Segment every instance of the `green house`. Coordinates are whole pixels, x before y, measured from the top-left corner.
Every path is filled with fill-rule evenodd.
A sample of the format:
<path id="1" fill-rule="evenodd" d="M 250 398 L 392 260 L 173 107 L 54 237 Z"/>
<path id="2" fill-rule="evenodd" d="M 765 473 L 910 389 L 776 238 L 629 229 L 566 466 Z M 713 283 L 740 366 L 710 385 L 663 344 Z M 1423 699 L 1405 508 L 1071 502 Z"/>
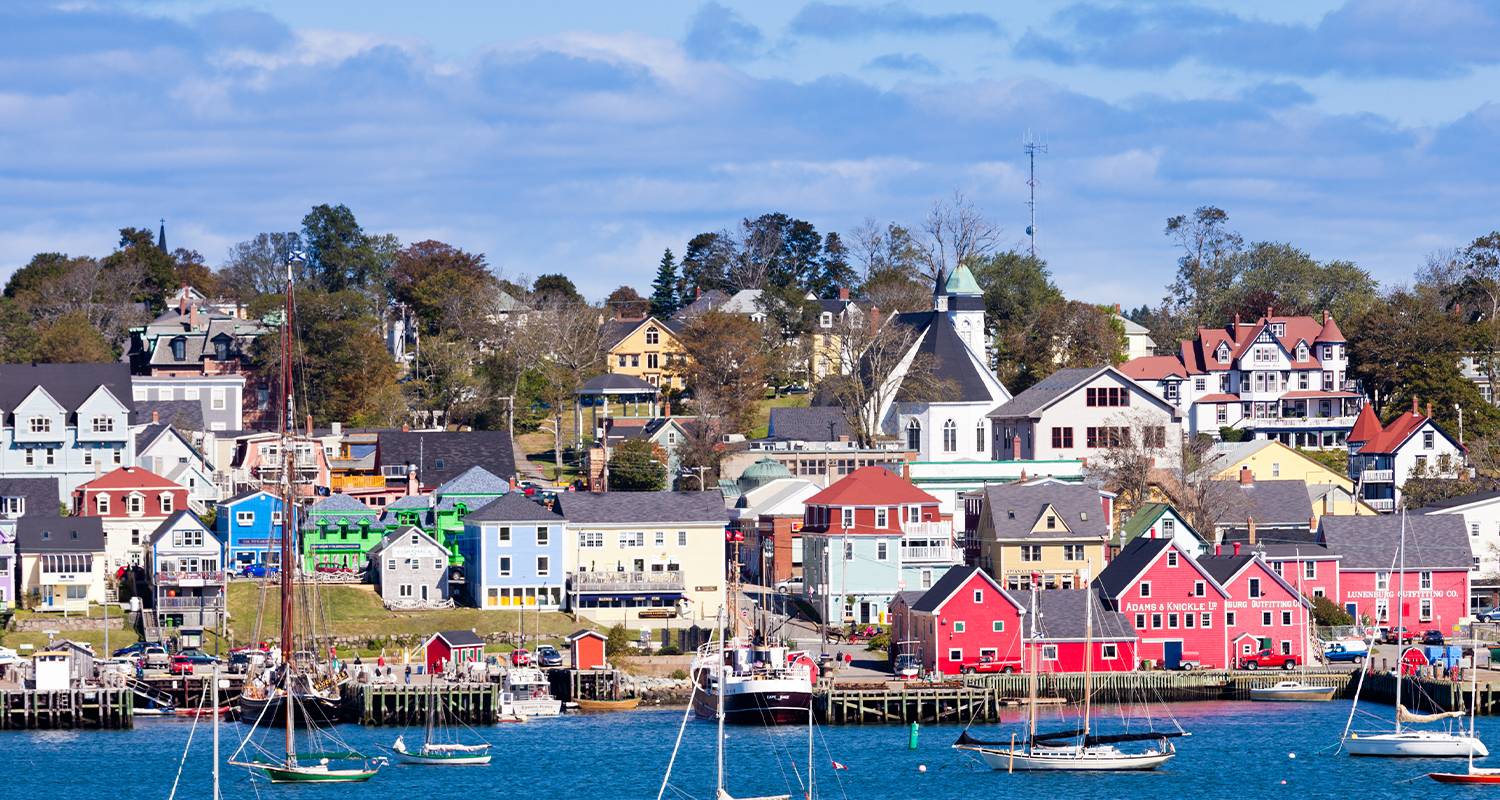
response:
<path id="1" fill-rule="evenodd" d="M 357 571 L 363 570 L 367 552 L 384 538 L 388 528 L 378 520 L 380 512 L 347 495 L 340 493 L 323 498 L 307 508 L 301 531 L 301 549 L 304 571 L 315 571 L 319 566 L 347 568 Z"/>
<path id="2" fill-rule="evenodd" d="M 458 549 L 458 537 L 462 535 L 464 529 L 463 520 L 470 512 L 475 511 L 509 492 L 511 488 L 509 482 L 478 466 L 474 466 L 437 487 L 433 495 L 432 522 L 428 532 L 449 551 L 451 564 L 460 565 L 463 561 Z"/>

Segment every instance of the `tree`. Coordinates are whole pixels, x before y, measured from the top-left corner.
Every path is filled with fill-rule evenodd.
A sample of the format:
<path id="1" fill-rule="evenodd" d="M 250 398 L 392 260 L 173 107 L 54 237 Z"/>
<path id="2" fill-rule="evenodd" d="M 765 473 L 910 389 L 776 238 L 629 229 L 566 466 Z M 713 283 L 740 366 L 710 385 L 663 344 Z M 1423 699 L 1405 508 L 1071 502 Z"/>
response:
<path id="1" fill-rule="evenodd" d="M 651 309 L 651 302 L 642 297 L 632 286 L 622 285 L 614 290 L 606 299 L 606 307 L 614 314 L 623 318 L 633 318 L 644 317 Z"/>
<path id="2" fill-rule="evenodd" d="M 863 285 L 861 294 L 876 307 L 888 314 L 919 311 L 932 308 L 932 287 L 913 278 L 907 271 L 893 268 L 883 268 L 870 274 Z"/>
<path id="3" fill-rule="evenodd" d="M 184 285 L 194 287 L 209 297 L 217 296 L 219 289 L 217 275 L 206 265 L 204 257 L 196 250 L 178 248 L 172 251 L 171 256 L 173 262 L 174 284 L 179 287 Z"/>
<path id="4" fill-rule="evenodd" d="M 1169 288 L 1168 302 L 1179 319 L 1180 330 L 1172 335 L 1173 340 L 1183 338 L 1198 326 L 1223 324 L 1214 315 L 1221 298 L 1234 282 L 1234 256 L 1242 249 L 1243 241 L 1240 235 L 1227 227 L 1228 214 L 1215 206 L 1201 206 L 1190 215 L 1176 215 L 1167 220 L 1164 233 L 1176 242 L 1181 250 L 1176 278 Z"/>
<path id="5" fill-rule="evenodd" d="M 1117 414 L 1100 430 L 1101 442 L 1096 456 L 1089 459 L 1085 467 L 1086 474 L 1117 495 L 1116 506 L 1121 520 L 1129 519 L 1146 502 L 1159 469 L 1174 466 L 1181 458 L 1181 442 L 1153 417 L 1138 411 Z M 1198 530 L 1205 535 L 1212 531 Z"/>
<path id="6" fill-rule="evenodd" d="M 680 473 L 674 477 L 674 486 L 680 491 L 690 490 L 703 491 L 718 484 L 724 451 L 724 436 L 728 431 L 722 419 L 716 416 L 701 416 L 684 425 L 685 440 L 679 445 L 677 452 Z"/>
<path id="7" fill-rule="evenodd" d="M 977 260 L 971 266 L 975 279 L 984 291 L 985 317 L 995 344 L 997 373 L 1003 383 L 1014 392 L 1019 392 L 1042 377 L 1033 373 L 1039 371 L 1024 358 L 1038 318 L 1043 309 L 1063 302 L 1063 295 L 1052 281 L 1044 260 L 1011 250 Z"/>
<path id="8" fill-rule="evenodd" d="M 614 658 L 628 655 L 633 652 L 634 648 L 629 632 L 622 623 L 617 623 L 608 630 L 606 642 L 606 657 Z"/>
<path id="9" fill-rule="evenodd" d="M 1336 318 L 1347 321 L 1366 313 L 1378 298 L 1378 285 L 1368 272 L 1347 261 L 1319 263 L 1303 251 L 1288 244 L 1271 242 L 1258 242 L 1230 256 L 1228 270 L 1233 276 L 1233 283 L 1215 300 L 1207 304 L 1209 317 L 1216 325 L 1238 313 L 1249 319 L 1256 319 L 1272 307 L 1280 315 L 1299 315 L 1316 316 L 1325 310 L 1331 311 Z"/>
<path id="10" fill-rule="evenodd" d="M 936 374 L 931 357 L 924 353 L 917 354 L 907 363 L 906 358 L 917 340 L 919 331 L 915 327 L 889 320 L 882 322 L 866 319 L 855 319 L 851 317 L 837 323 L 836 343 L 839 363 L 857 365 L 851 369 L 826 376 L 820 384 L 819 392 L 829 398 L 839 408 L 854 443 L 863 448 L 871 448 L 882 435 L 882 414 L 897 400 L 907 398 L 936 402 L 951 396 L 953 385 Z"/>
<path id="11" fill-rule="evenodd" d="M 1213 439 L 1205 434 L 1195 437 L 1183 437 L 1179 460 L 1180 468 L 1176 470 L 1161 470 L 1154 477 L 1163 493 L 1191 527 L 1205 537 L 1212 537 L 1228 506 L 1222 500 L 1223 483 L 1214 477 L 1227 465 L 1225 456 L 1215 449 Z"/>
<path id="12" fill-rule="evenodd" d="M 532 284 L 532 293 L 537 305 L 545 306 L 549 305 L 554 306 L 560 303 L 568 305 L 580 305 L 584 303 L 584 299 L 578 291 L 572 281 L 567 276 L 556 273 L 539 275 Z"/>
<path id="13" fill-rule="evenodd" d="M 2 297 L 0 301 L 0 363 L 22 363 L 38 360 L 37 351 L 39 333 L 31 317 L 20 305 L 17 301 L 9 297 Z"/>
<path id="14" fill-rule="evenodd" d="M 314 207 L 302 220 L 302 239 L 306 248 L 307 268 L 311 277 L 327 292 L 336 292 L 351 288 L 362 289 L 383 284 L 390 260 L 399 246 L 393 237 L 371 237 L 364 232 L 347 206 L 322 204 Z"/>
<path id="15" fill-rule="evenodd" d="M 916 280 L 921 276 L 923 254 L 908 228 L 891 222 L 882 228 L 871 218 L 867 218 L 853 233 L 851 254 L 867 282 L 877 273 L 892 272 Z"/>
<path id="16" fill-rule="evenodd" d="M 526 331 L 537 343 L 537 351 L 534 355 L 538 380 L 538 399 L 550 412 L 545 424 L 552 434 L 556 477 L 561 477 L 563 466 L 564 415 L 574 403 L 576 390 L 587 380 L 602 371 L 605 351 L 604 328 L 598 323 L 603 309 L 583 305 L 554 290 L 542 296 L 548 298 L 528 315 Z"/>
<path id="17" fill-rule="evenodd" d="M 653 290 L 650 308 L 651 314 L 661 319 L 667 319 L 681 306 L 677 292 L 679 281 L 675 259 L 670 247 L 664 252 L 660 261 L 657 274 L 652 286 Z"/>
<path id="18" fill-rule="evenodd" d="M 767 362 L 763 351 L 761 328 L 747 316 L 712 310 L 693 317 L 678 336 L 688 356 L 684 374 L 685 381 L 692 391 L 701 416 L 716 416 L 722 418 L 728 430 L 747 434 L 752 426 L 758 401 L 764 395 L 767 378 Z"/>
<path id="19" fill-rule="evenodd" d="M 86 257 L 58 259 L 54 254 L 40 256 L 24 269 L 25 275 L 15 277 L 7 288 L 13 293 L 14 307 L 28 315 L 28 322 L 40 328 L 63 316 L 77 311 L 115 350 L 124 345 L 131 327 L 149 321 L 142 299 L 145 293 L 144 262 L 138 258 L 121 256 L 117 253 L 101 261 Z"/>
<path id="20" fill-rule="evenodd" d="M 737 260 L 737 247 L 732 236 L 724 231 L 701 233 L 689 240 L 681 262 L 681 283 L 678 294 L 685 305 L 702 292 L 726 289 L 729 266 Z"/>
<path id="21" fill-rule="evenodd" d="M 176 289 L 176 263 L 170 254 L 164 252 L 157 246 L 156 237 L 148 228 L 121 228 L 118 249 L 100 261 L 105 270 L 140 276 L 137 290 L 131 299 L 144 304 L 155 313 L 164 307 L 165 297 Z"/>
<path id="22" fill-rule="evenodd" d="M 436 240 L 426 240 L 406 246 L 396 254 L 390 275 L 391 292 L 394 299 L 409 306 L 421 325 L 424 333 L 430 335 L 461 324 L 465 318 L 485 317 L 483 299 L 494 296 L 497 288 L 494 276 L 490 271 L 483 255 L 471 253 Z"/>
<path id="23" fill-rule="evenodd" d="M 660 491 L 666 488 L 667 476 L 664 456 L 653 443 L 644 439 L 629 439 L 612 448 L 608 462 L 608 489 L 612 491 Z"/>
<path id="24" fill-rule="evenodd" d="M 919 244 L 926 275 L 933 278 L 950 273 L 959 266 L 988 256 L 998 245 L 1000 229 L 984 217 L 983 213 L 959 191 L 955 191 L 948 201 L 935 201 L 923 226 L 925 237 Z"/>
<path id="25" fill-rule="evenodd" d="M 842 239 L 836 232 L 829 232 L 824 239 L 820 270 L 816 279 L 808 288 L 819 296 L 830 297 L 837 296 L 840 289 L 853 289 L 859 279 L 849 261 L 849 252 Z"/>
<path id="26" fill-rule="evenodd" d="M 81 311 L 70 311 L 54 320 L 43 328 L 31 357 L 38 361 L 52 363 L 99 363 L 114 361 L 117 355 L 110 345 Z"/>
<path id="27" fill-rule="evenodd" d="M 1332 627 L 1353 625 L 1355 620 L 1346 610 L 1342 608 L 1332 599 L 1323 595 L 1318 595 L 1310 597 L 1311 607 L 1311 615 L 1313 624 L 1319 627 Z"/>
<path id="28" fill-rule="evenodd" d="M 286 262 L 292 253 L 302 251 L 303 246 L 300 234 L 296 232 L 258 233 L 251 239 L 240 242 L 231 247 L 226 261 L 219 271 L 217 278 L 222 293 L 241 302 L 247 302 L 256 296 L 281 293 L 285 284 Z M 305 280 L 305 275 L 297 277 Z"/>
<path id="29" fill-rule="evenodd" d="M 414 390 L 417 407 L 429 411 L 440 412 L 442 419 L 452 423 L 470 424 L 479 412 L 482 400 L 480 393 L 480 382 L 475 370 L 475 349 L 472 344 L 446 334 L 436 334 L 423 339 L 420 358 L 416 361 L 414 379 L 409 384 Z"/>

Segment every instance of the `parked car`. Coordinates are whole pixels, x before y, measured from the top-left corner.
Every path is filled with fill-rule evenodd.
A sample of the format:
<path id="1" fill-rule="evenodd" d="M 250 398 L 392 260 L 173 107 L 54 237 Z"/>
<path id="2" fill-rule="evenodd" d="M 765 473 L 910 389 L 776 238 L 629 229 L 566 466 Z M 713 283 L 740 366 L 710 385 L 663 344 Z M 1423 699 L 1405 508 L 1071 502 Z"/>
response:
<path id="1" fill-rule="evenodd" d="M 1423 632 L 1421 636 L 1421 643 L 1424 645 L 1443 645 L 1445 641 L 1443 633 L 1439 630 L 1435 629 L 1430 629 Z"/>
<path id="2" fill-rule="evenodd" d="M 1401 627 L 1384 627 L 1380 628 L 1380 642 L 1384 644 L 1409 644 L 1417 640 L 1417 633 L 1403 626 Z"/>
<path id="3" fill-rule="evenodd" d="M 150 643 L 143 641 L 138 641 L 126 647 L 119 648 L 113 651 L 112 656 L 119 658 L 124 657 L 133 658 L 137 658 L 143 655 Z"/>
<path id="4" fill-rule="evenodd" d="M 538 662 L 541 667 L 561 667 L 563 664 L 563 658 L 561 653 L 553 646 L 549 644 L 542 644 L 537 647 L 536 656 Z"/>
<path id="5" fill-rule="evenodd" d="M 1268 649 L 1263 649 L 1255 653 L 1240 659 L 1240 668 L 1247 670 L 1257 670 L 1263 668 L 1278 668 L 1289 670 L 1296 668 L 1298 663 L 1295 656 L 1277 653 Z"/>
<path id="6" fill-rule="evenodd" d="M 804 585 L 803 579 L 799 577 L 793 577 L 778 582 L 773 586 L 776 592 L 782 594 L 799 594 L 802 592 Z"/>
<path id="7" fill-rule="evenodd" d="M 965 663 L 961 668 L 961 672 L 965 674 L 990 673 L 1010 674 L 1020 670 L 1021 666 L 1020 661 L 1002 661 L 990 656 L 982 656 L 978 661 L 971 663 Z"/>
<path id="8" fill-rule="evenodd" d="M 186 650 L 172 657 L 169 668 L 170 673 L 174 675 L 192 675 L 198 666 L 217 664 L 220 660 L 201 651 L 191 650 Z"/>
<path id="9" fill-rule="evenodd" d="M 19 656 L 16 650 L 4 647 L 0 647 L 0 666 L 3 666 L 19 662 Z"/>
<path id="10" fill-rule="evenodd" d="M 278 568 L 272 565 L 255 563 L 243 566 L 240 570 L 240 576 L 248 578 L 262 578 L 276 576 L 279 572 Z"/>
<path id="11" fill-rule="evenodd" d="M 1490 608 L 1488 609 L 1480 609 L 1475 616 L 1480 621 L 1493 623 L 1500 622 L 1500 608 Z"/>
<path id="12" fill-rule="evenodd" d="M 1329 645 L 1324 649 L 1323 656 L 1328 663 L 1349 663 L 1360 664 L 1368 657 L 1367 649 L 1335 642 Z"/>
<path id="13" fill-rule="evenodd" d="M 531 655 L 527 649 L 523 648 L 517 648 L 510 652 L 510 661 L 513 666 L 530 666 L 532 662 Z"/>

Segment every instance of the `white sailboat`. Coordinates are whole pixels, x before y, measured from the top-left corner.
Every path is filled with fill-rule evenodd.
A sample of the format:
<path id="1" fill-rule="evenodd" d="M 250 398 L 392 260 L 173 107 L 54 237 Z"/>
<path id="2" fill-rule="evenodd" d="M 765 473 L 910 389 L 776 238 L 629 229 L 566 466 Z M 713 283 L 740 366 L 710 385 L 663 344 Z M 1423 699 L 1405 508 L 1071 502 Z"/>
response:
<path id="1" fill-rule="evenodd" d="M 423 743 L 419 749 L 412 750 L 407 747 L 403 736 L 398 736 L 391 748 L 401 763 L 434 766 L 483 766 L 491 763 L 490 744 L 482 741 L 477 744 L 467 744 L 454 741 L 440 741 L 440 731 L 449 727 L 443 724 L 443 700 L 433 685 L 429 684 L 426 721 Z"/>
<path id="2" fill-rule="evenodd" d="M 1297 577 L 1296 588 L 1301 609 L 1301 634 L 1304 656 L 1300 661 L 1301 672 L 1299 680 L 1288 680 L 1280 681 L 1269 687 L 1258 687 L 1250 689 L 1250 699 L 1257 701 L 1278 701 L 1309 702 L 1330 701 L 1336 690 L 1336 686 L 1312 683 L 1307 680 L 1308 644 L 1311 639 L 1309 614 L 1301 588 L 1303 569 L 1299 551 L 1297 562 Z"/>
<path id="3" fill-rule="evenodd" d="M 1417 714 L 1408 710 L 1402 703 L 1405 651 L 1399 643 L 1395 683 L 1395 706 L 1394 730 L 1388 732 L 1360 733 L 1351 731 L 1366 673 L 1362 672 L 1354 700 L 1342 739 L 1344 750 L 1354 756 L 1452 758 L 1487 756 L 1489 751 L 1470 726 L 1469 731 L 1433 730 L 1406 728 L 1402 724 L 1421 724 L 1462 717 L 1463 712 L 1441 712 L 1433 714 Z M 1399 567 L 1396 606 L 1395 630 L 1402 631 L 1405 561 L 1406 510 L 1401 509 L 1401 523 L 1397 557 Z"/>
<path id="4" fill-rule="evenodd" d="M 1155 769 L 1175 756 L 1175 749 L 1168 739 L 1184 735 L 1181 731 L 1097 735 L 1092 730 L 1093 607 L 1095 602 L 1092 588 L 1084 589 L 1089 595 L 1085 603 L 1085 683 L 1081 727 L 1074 729 L 1044 733 L 1037 732 L 1037 694 L 1039 661 L 1037 583 L 1033 581 L 1031 591 L 1029 638 L 1032 642 L 1029 675 L 1029 711 L 1026 740 L 1018 742 L 1013 736 L 1009 743 L 980 740 L 963 731 L 953 748 L 975 753 L 992 769 L 1011 771 L 1142 771 Z M 1116 745 L 1149 740 L 1156 744 L 1141 751 L 1126 751 Z"/>

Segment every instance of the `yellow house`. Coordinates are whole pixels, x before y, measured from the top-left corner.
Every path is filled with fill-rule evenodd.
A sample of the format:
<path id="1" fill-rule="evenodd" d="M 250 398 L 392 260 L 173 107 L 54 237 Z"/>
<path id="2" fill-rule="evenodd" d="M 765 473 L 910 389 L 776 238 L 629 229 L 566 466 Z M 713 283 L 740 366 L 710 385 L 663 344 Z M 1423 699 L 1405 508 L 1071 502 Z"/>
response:
<path id="1" fill-rule="evenodd" d="M 1113 534 L 1113 494 L 1080 484 L 1069 484 L 1049 478 L 1027 482 L 989 486 L 983 489 L 981 514 L 976 534 L 980 544 L 982 566 L 1008 589 L 1019 590 L 1028 585 L 1032 575 L 1040 575 L 1044 588 L 1073 588 L 1082 586 L 1105 567 L 1108 541 Z"/>
<path id="2" fill-rule="evenodd" d="M 1378 512 L 1354 497 L 1354 483 L 1350 478 L 1275 440 L 1264 439 L 1215 445 L 1206 458 L 1217 479 L 1237 480 L 1242 467 L 1248 467 L 1255 477 L 1268 480 L 1303 480 L 1308 486 L 1315 515 L 1373 515 Z"/>
<path id="3" fill-rule="evenodd" d="M 613 374 L 630 375 L 660 387 L 679 390 L 684 388 L 684 380 L 680 372 L 687 362 L 687 354 L 672 326 L 654 317 L 648 316 L 644 318 L 614 318 L 605 323 L 605 343 L 607 350 L 607 371 Z"/>
<path id="4" fill-rule="evenodd" d="M 869 319 L 869 312 L 874 311 L 874 306 L 868 304 L 863 307 L 851 299 L 848 288 L 841 288 L 837 299 L 817 299 L 819 311 L 811 330 L 808 355 L 810 379 L 814 383 L 831 374 L 848 372 L 858 357 L 845 342 L 845 332 L 856 327 L 873 324 Z M 854 337 L 855 342 L 861 341 L 861 337 Z"/>

